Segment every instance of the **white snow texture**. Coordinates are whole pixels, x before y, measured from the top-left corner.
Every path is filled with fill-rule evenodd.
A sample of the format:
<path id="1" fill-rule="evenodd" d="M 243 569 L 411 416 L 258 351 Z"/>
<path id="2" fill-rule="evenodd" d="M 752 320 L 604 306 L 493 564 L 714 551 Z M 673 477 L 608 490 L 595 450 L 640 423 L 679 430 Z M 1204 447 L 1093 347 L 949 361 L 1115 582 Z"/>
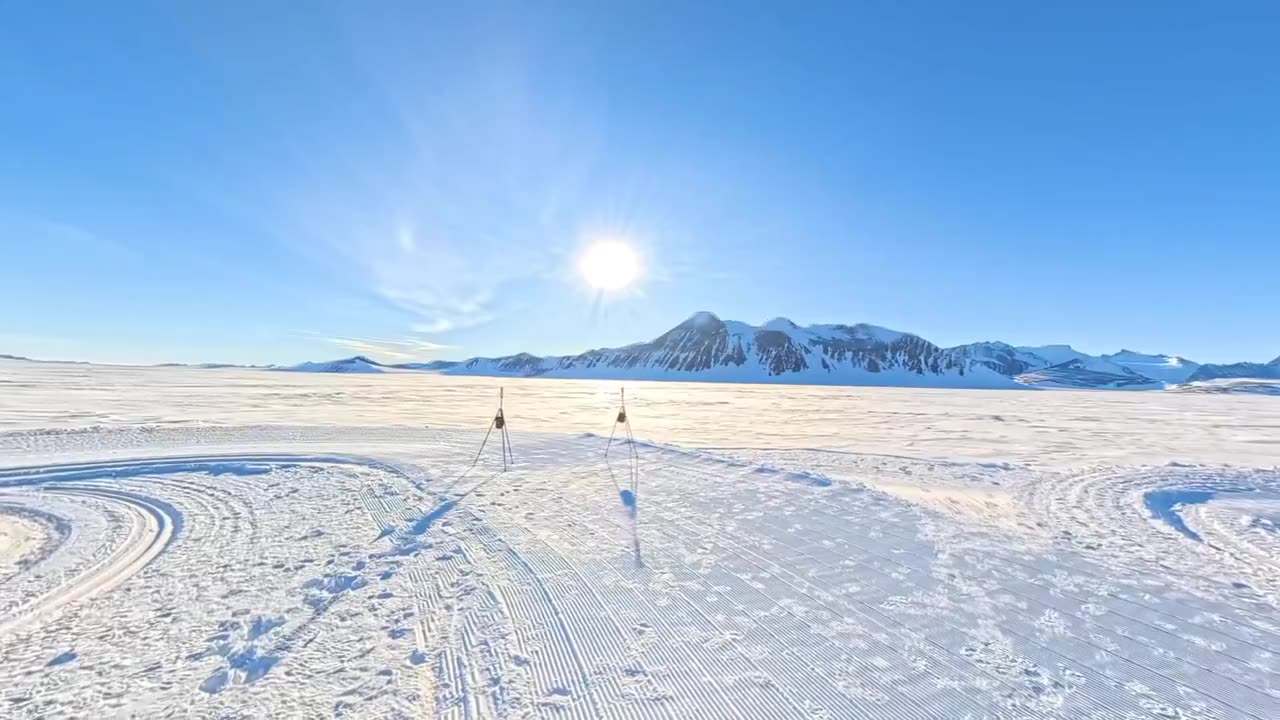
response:
<path id="1" fill-rule="evenodd" d="M 515 461 L 505 472 L 495 439 L 476 457 L 497 404 L 498 380 L 410 372 L 356 377 L 233 369 L 121 368 L 0 361 L 0 717 L 722 718 L 1277 718 L 1280 711 L 1280 405 L 1271 397 L 1202 392 L 1144 394 L 628 383 L 627 413 L 641 442 L 604 453 L 618 409 L 617 382 L 502 380 Z M 619 495 L 617 479 L 638 470 L 637 493 Z"/>

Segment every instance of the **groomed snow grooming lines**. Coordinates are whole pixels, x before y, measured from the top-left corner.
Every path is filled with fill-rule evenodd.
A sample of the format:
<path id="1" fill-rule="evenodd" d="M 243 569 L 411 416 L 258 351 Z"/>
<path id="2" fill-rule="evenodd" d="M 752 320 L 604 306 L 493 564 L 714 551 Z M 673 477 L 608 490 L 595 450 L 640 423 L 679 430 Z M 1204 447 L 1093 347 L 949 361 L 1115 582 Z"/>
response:
<path id="1" fill-rule="evenodd" d="M 612 481 L 627 512 L 632 524 L 634 553 L 637 566 L 643 566 L 638 535 L 638 515 L 637 500 L 639 469 L 638 454 L 625 404 L 625 387 L 620 392 L 620 406 L 606 446 L 605 459 Z M 628 450 L 628 474 L 626 486 L 620 483 L 609 459 L 609 455 L 620 424 L 624 428 Z"/>

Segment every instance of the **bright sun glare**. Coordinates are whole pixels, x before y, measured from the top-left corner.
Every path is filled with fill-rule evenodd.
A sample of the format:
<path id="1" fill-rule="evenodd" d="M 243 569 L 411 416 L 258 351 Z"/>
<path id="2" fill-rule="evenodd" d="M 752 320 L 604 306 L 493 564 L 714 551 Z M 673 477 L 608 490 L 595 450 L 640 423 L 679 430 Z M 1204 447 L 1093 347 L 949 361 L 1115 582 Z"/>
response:
<path id="1" fill-rule="evenodd" d="M 580 273 L 593 288 L 605 291 L 615 291 L 623 289 L 632 283 L 640 273 L 640 261 L 638 256 L 630 246 L 623 242 L 615 240 L 603 240 L 590 246 L 579 259 L 578 266 Z"/>

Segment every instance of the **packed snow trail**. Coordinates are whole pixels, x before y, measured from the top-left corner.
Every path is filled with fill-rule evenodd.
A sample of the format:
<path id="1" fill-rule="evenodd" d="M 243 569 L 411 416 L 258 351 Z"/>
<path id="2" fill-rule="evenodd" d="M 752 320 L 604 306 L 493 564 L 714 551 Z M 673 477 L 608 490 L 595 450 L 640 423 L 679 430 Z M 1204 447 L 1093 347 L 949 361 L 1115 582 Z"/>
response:
<path id="1" fill-rule="evenodd" d="M 95 487 L 60 487 L 46 492 L 92 499 L 98 499 L 115 504 L 129 516 L 129 532 L 121 547 L 69 584 L 60 585 L 46 594 L 8 608 L 4 618 L 0 622 L 0 636 L 34 623 L 68 604 L 83 601 L 96 595 L 108 592 L 128 579 L 158 555 L 173 536 L 178 520 L 167 505 L 130 493 Z"/>
<path id="2" fill-rule="evenodd" d="M 643 467 L 646 523 L 636 528 L 614 489 L 603 436 L 518 434 L 519 462 L 502 474 L 498 456 L 480 459 L 477 477 L 493 479 L 463 499 L 440 494 L 473 460 L 482 434 L 440 429 L 156 428 L 138 432 L 0 433 L 0 517 L 24 525 L 23 555 L 1 576 L 0 707 L 16 717 L 122 713 L 281 716 L 638 718 L 1280 717 L 1280 623 L 1274 529 L 1277 471 L 1202 467 L 1104 468 L 1068 473 L 841 453 L 793 451 L 701 451 L 631 443 Z M 1149 507 L 1151 496 L 1195 488 L 1200 502 L 1169 505 L 1197 542 Z M 646 551 L 643 567 L 633 562 L 633 531 Z"/>

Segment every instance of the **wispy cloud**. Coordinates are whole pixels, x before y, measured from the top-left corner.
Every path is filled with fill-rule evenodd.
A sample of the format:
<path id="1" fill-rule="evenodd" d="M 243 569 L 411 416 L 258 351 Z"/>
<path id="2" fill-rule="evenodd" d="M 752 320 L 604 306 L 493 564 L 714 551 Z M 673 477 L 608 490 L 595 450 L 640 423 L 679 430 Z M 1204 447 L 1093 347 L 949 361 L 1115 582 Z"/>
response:
<path id="1" fill-rule="evenodd" d="M 0 206 L 0 233 L 23 239 L 27 242 L 50 244 L 80 253 L 92 252 L 102 256 L 112 256 L 131 259 L 141 259 L 142 253 L 124 244 L 74 224 L 17 211 Z"/>
<path id="2" fill-rule="evenodd" d="M 431 334 L 446 332 L 455 329 L 458 327 L 452 320 L 445 318 L 438 318 L 432 321 L 415 323 L 410 326 L 414 333 Z"/>
<path id="3" fill-rule="evenodd" d="M 327 337 L 326 341 L 361 354 L 365 354 L 398 360 L 409 360 L 422 358 L 443 350 L 452 349 L 453 347 L 416 338 L 393 339 L 350 337 Z"/>
<path id="4" fill-rule="evenodd" d="M 484 228 L 459 227 L 420 229 L 411 222 L 390 223 L 375 214 L 330 207 L 323 213 L 314 213 L 297 247 L 314 260 L 326 265 L 336 277 L 403 315 L 406 332 L 431 335 L 478 327 L 499 318 L 504 309 L 503 293 L 507 288 L 544 275 L 553 260 L 544 246 L 538 252 L 497 237 L 506 233 L 487 232 Z"/>
<path id="5" fill-rule="evenodd" d="M 597 190 L 589 181 L 597 169 L 592 142 L 573 121 L 544 113 L 524 91 L 523 65 L 516 65 L 510 76 L 500 67 L 489 82 L 466 82 L 455 91 L 477 96 L 443 110 L 419 95 L 421 88 L 390 83 L 383 87 L 390 112 L 382 137 L 396 152 L 383 154 L 365 142 L 324 148 L 322 153 L 301 145 L 297 148 L 297 180 L 279 200 L 286 205 L 273 215 L 281 226 L 275 234 L 286 239 L 301 254 L 330 273 L 336 285 L 352 288 L 402 316 L 406 333 L 435 334 L 455 332 L 501 320 L 543 283 L 564 270 L 565 254 L 575 242 L 584 192 Z"/>

